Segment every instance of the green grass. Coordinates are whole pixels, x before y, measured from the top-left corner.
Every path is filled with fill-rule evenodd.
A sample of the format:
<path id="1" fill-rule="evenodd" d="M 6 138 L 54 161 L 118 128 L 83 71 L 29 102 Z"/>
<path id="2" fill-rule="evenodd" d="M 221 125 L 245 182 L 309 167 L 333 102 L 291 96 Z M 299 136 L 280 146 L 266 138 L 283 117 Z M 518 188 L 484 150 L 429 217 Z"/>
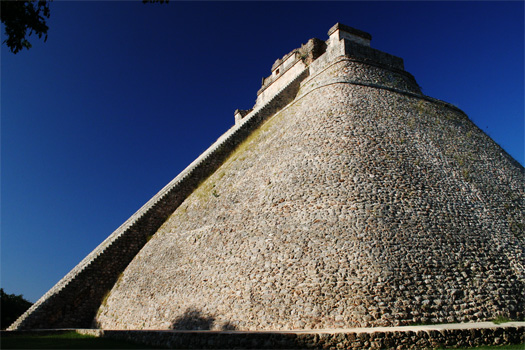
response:
<path id="1" fill-rule="evenodd" d="M 491 321 L 495 324 L 500 324 L 508 322 L 510 322 L 514 321 L 506 317 L 502 316 L 498 316 L 498 317 Z"/>
<path id="2" fill-rule="evenodd" d="M 3 349 L 146 349 L 145 345 L 124 341 L 112 339 L 100 338 L 89 335 L 83 335 L 72 331 L 61 334 L 45 335 L 23 335 L 3 336 L 0 340 L 0 348 Z"/>

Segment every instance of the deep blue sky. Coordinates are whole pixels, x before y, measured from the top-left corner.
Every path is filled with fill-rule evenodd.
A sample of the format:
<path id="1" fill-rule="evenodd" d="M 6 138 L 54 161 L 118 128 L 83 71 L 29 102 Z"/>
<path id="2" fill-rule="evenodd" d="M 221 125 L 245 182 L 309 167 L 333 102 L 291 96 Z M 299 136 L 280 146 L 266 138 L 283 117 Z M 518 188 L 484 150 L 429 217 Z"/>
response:
<path id="1" fill-rule="evenodd" d="M 140 2 L 52 2 L 47 43 L 32 37 L 33 48 L 13 55 L 2 45 L 1 58 L 1 286 L 9 293 L 22 294 L 33 302 L 39 298 L 115 229 L 191 162 L 234 123 L 233 113 L 236 108 L 247 109 L 253 106 L 262 76 L 267 76 L 274 61 L 314 36 L 326 41 L 328 29 L 338 21 L 373 34 L 372 47 L 401 57 L 427 95 L 455 104 L 519 162 L 524 165 L 524 2 L 285 2 L 177 2 L 172 0 L 168 5 L 144 4 Z"/>

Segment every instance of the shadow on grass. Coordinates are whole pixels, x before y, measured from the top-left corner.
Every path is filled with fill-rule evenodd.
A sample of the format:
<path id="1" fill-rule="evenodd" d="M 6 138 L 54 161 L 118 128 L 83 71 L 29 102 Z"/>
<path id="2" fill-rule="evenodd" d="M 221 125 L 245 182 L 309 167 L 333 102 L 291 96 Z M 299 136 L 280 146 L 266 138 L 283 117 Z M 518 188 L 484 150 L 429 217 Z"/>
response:
<path id="1" fill-rule="evenodd" d="M 23 335 L 3 336 L 0 340 L 0 348 L 3 349 L 143 349 L 152 347 L 131 342 L 104 338 L 99 338 L 88 335 L 82 335 L 72 331 L 63 334 L 47 335 Z"/>

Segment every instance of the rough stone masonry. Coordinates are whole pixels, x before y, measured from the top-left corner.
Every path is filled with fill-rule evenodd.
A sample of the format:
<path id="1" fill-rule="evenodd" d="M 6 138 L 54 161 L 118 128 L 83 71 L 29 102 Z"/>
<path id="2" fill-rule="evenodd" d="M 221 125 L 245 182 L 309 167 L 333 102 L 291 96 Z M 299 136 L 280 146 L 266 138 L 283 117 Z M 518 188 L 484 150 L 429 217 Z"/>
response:
<path id="1" fill-rule="evenodd" d="M 403 60 L 370 47 L 371 35 L 337 23 L 329 32 L 328 41 L 314 39 L 275 62 L 271 77 L 265 78 L 253 110 L 236 113 L 236 125 L 134 215 L 29 310 L 10 329 L 77 327 L 98 327 L 106 329 L 199 329 L 276 330 L 319 329 L 481 321 L 502 317 L 521 320 L 524 316 L 524 257 L 525 197 L 524 168 L 470 121 L 464 113 L 452 105 L 423 95 L 413 76 L 404 70 Z"/>

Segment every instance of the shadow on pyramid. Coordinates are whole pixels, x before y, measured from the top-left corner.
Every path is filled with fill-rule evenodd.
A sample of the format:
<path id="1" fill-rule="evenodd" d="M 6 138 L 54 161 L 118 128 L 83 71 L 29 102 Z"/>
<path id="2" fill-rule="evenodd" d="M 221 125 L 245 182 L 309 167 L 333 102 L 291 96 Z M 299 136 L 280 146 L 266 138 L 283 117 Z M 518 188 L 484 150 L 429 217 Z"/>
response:
<path id="1" fill-rule="evenodd" d="M 313 39 L 275 62 L 270 76 L 264 79 L 254 109 L 235 111 L 235 125 L 204 153 L 101 244 L 30 309 L 10 329 L 70 328 L 139 329 L 282 330 L 388 326 L 492 320 L 499 316 L 515 319 L 524 318 L 524 169 L 454 106 L 423 95 L 414 78 L 404 70 L 403 60 L 370 47 L 371 35 L 339 23 L 330 29 L 328 41 Z"/>

